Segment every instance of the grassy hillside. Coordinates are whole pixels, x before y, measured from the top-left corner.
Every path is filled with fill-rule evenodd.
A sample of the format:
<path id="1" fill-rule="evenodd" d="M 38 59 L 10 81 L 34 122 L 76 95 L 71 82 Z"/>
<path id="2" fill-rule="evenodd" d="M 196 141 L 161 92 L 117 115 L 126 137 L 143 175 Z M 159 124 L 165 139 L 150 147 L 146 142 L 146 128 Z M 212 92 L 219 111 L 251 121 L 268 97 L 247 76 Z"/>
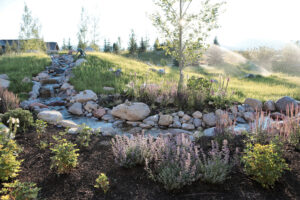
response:
<path id="1" fill-rule="evenodd" d="M 32 88 L 32 83 L 23 83 L 22 80 L 26 77 L 32 78 L 31 77 L 36 75 L 40 72 L 44 70 L 46 66 L 51 64 L 51 60 L 49 56 L 45 54 L 28 53 L 24 54 L 16 54 L 6 55 L 0 56 L 0 74 L 7 74 L 9 77 L 11 82 L 10 85 L 9 90 L 14 92 L 14 93 L 18 94 L 21 99 L 27 98 L 27 94 Z"/>
<path id="2" fill-rule="evenodd" d="M 153 83 L 164 84 L 167 89 L 172 83 L 175 85 L 179 77 L 178 74 L 178 68 L 170 67 L 166 66 L 164 67 L 150 66 L 142 62 L 129 58 L 112 54 L 104 53 L 88 53 L 88 62 L 73 71 L 75 76 L 71 81 L 77 90 L 91 89 L 97 93 L 104 93 L 103 88 L 104 86 L 116 88 L 116 91 L 119 92 L 123 90 L 129 82 L 134 80 L 139 84 L 146 83 Z M 196 76 L 200 76 L 218 80 L 220 74 L 226 76 L 230 77 L 229 90 L 234 91 L 236 100 L 241 101 L 248 97 L 255 98 L 262 100 L 267 100 L 271 99 L 275 100 L 283 96 L 288 95 L 298 99 L 300 99 L 300 77 L 294 77 L 283 74 L 274 74 L 270 76 L 253 78 L 252 79 L 242 78 L 246 71 L 241 74 L 241 75 L 229 72 L 231 71 L 223 67 L 215 68 L 189 67 L 184 70 L 187 77 Z M 116 77 L 113 72 L 110 71 L 111 68 L 116 69 L 121 68 L 123 73 L 121 77 Z M 159 69 L 163 68 L 167 71 L 165 75 L 160 75 L 156 72 L 149 70 L 150 68 Z M 232 71 L 240 71 L 238 68 Z M 228 68 L 234 67 L 232 64 Z"/>

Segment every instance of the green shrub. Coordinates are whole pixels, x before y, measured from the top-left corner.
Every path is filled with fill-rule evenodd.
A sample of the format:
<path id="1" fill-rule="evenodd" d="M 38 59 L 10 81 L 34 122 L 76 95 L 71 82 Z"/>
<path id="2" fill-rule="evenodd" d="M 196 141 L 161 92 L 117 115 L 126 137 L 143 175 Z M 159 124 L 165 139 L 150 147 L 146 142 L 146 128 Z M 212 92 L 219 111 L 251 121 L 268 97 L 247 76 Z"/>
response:
<path id="1" fill-rule="evenodd" d="M 58 174 L 64 174 L 69 173 L 72 169 L 76 167 L 78 163 L 77 159 L 79 155 L 80 154 L 76 153 L 80 149 L 75 149 L 76 144 L 67 141 L 67 140 L 60 137 L 53 136 L 57 143 L 55 144 L 53 148 L 50 148 L 50 149 L 54 155 L 54 156 L 51 157 L 52 164 L 51 162 L 51 169 L 54 168 L 56 169 Z"/>
<path id="2" fill-rule="evenodd" d="M 8 141 L 1 135 L 3 137 L 0 137 L 0 180 L 4 181 L 17 176 L 19 171 L 20 171 L 21 160 L 17 160 L 17 156 L 20 149 L 14 140 L 8 140 Z"/>
<path id="3" fill-rule="evenodd" d="M 37 135 L 38 133 L 38 138 L 42 137 L 41 136 L 42 133 L 43 135 L 46 131 L 47 123 L 45 121 L 41 120 L 36 120 L 35 124 Z"/>
<path id="4" fill-rule="evenodd" d="M 84 124 L 82 124 L 79 128 L 80 131 L 79 132 L 77 136 L 77 142 L 81 145 L 79 146 L 87 147 L 89 146 L 89 142 L 91 141 L 92 129 Z"/>
<path id="5" fill-rule="evenodd" d="M 96 184 L 93 186 L 96 188 L 102 188 L 102 189 L 104 192 L 105 195 L 109 189 L 109 181 L 107 177 L 104 173 L 101 173 L 96 180 Z"/>
<path id="6" fill-rule="evenodd" d="M 1 196 L 1 200 L 33 200 L 37 199 L 38 193 L 40 189 L 41 188 L 36 187 L 36 185 L 35 183 L 27 182 L 23 182 L 23 183 L 17 180 L 16 180 L 12 183 L 3 183 L 3 187 L 4 186 L 1 191 L 1 193 L 5 195 Z"/>
<path id="7" fill-rule="evenodd" d="M 272 143 L 267 145 L 256 144 L 253 146 L 250 142 L 244 151 L 244 156 L 242 157 L 242 161 L 244 164 L 244 169 L 247 175 L 251 176 L 254 180 L 258 182 L 265 188 L 273 187 L 275 183 L 281 176 L 284 170 L 289 169 L 288 165 L 282 157 L 281 154 L 275 144 Z"/>
<path id="8" fill-rule="evenodd" d="M 12 110 L 5 113 L 2 118 L 2 122 L 7 125 L 9 125 L 9 123 L 8 121 L 10 117 L 19 119 L 20 123 L 19 122 L 20 128 L 19 130 L 18 128 L 18 133 L 26 132 L 28 129 L 29 128 L 33 126 L 33 122 L 34 122 L 32 114 L 30 111 L 21 109 L 22 108 L 17 108 L 19 109 Z"/>

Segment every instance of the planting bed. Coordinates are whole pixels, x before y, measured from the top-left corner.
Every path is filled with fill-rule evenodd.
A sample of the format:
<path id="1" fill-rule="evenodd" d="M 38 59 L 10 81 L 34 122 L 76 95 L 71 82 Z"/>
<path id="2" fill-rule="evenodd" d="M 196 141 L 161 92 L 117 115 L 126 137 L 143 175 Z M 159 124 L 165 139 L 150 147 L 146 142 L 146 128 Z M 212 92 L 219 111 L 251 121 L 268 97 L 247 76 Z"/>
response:
<path id="1" fill-rule="evenodd" d="M 263 189 L 260 184 L 253 181 L 243 174 L 240 168 L 236 167 L 233 171 L 230 179 L 219 185 L 215 185 L 204 183 L 199 181 L 178 191 L 171 193 L 166 192 L 160 184 L 154 182 L 147 177 L 147 174 L 141 166 L 130 169 L 125 169 L 115 164 L 110 143 L 111 137 L 93 136 L 89 147 L 80 149 L 79 164 L 70 174 L 58 176 L 54 171 L 50 169 L 51 155 L 49 148 L 43 150 L 38 147 L 40 141 L 55 142 L 51 137 L 64 130 L 50 125 L 46 133 L 39 139 L 34 131 L 21 135 L 17 135 L 16 140 L 23 148 L 23 152 L 20 155 L 20 159 L 24 159 L 20 173 L 18 177 L 19 181 L 28 181 L 37 183 L 37 186 L 41 188 L 39 195 L 40 199 L 58 200 L 69 199 L 78 199 L 82 200 L 87 199 L 114 199 L 123 200 L 136 199 L 141 200 L 181 199 L 229 199 L 227 200 L 239 199 L 300 199 L 300 153 L 288 147 L 285 150 L 285 158 L 291 170 L 286 172 L 272 190 Z M 106 196 L 101 189 L 94 188 L 96 178 L 102 172 L 106 174 L 110 183 L 110 188 Z M 209 138 L 203 137 L 200 142 L 203 148 L 207 149 L 206 145 L 210 143 Z M 242 146 L 242 139 L 237 139 L 232 143 L 231 148 L 235 148 L 235 146 Z M 66 135 L 65 137 L 75 143 L 76 135 Z"/>

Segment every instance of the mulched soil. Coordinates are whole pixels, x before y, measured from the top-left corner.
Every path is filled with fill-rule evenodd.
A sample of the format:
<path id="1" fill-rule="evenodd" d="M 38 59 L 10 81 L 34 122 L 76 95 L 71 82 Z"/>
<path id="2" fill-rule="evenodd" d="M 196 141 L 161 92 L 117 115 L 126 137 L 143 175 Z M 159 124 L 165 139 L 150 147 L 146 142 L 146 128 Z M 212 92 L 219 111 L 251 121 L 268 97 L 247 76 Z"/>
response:
<path id="1" fill-rule="evenodd" d="M 29 181 L 37 183 L 38 187 L 42 188 L 39 194 L 40 199 L 57 200 L 83 200 L 88 199 L 139 200 L 146 200 L 200 199 L 208 200 L 221 199 L 235 200 L 236 199 L 300 199 L 300 153 L 288 147 L 285 152 L 285 157 L 292 171 L 287 171 L 272 190 L 263 189 L 259 184 L 253 181 L 243 174 L 239 168 L 232 171 L 231 178 L 224 183 L 219 185 L 207 184 L 199 181 L 178 191 L 171 193 L 166 192 L 161 185 L 150 180 L 142 167 L 136 167 L 132 169 L 125 169 L 120 167 L 115 163 L 109 143 L 111 139 L 110 137 L 93 137 L 89 147 L 85 149 L 80 149 L 79 164 L 70 174 L 58 176 L 53 170 L 50 170 L 50 158 L 52 155 L 49 149 L 42 150 L 37 146 L 41 140 L 49 142 L 54 142 L 52 136 L 63 130 L 53 127 L 49 127 L 46 134 L 40 139 L 38 139 L 36 133 L 32 131 L 30 133 L 15 137 L 17 141 L 24 149 L 20 156 L 24 161 L 22 164 L 22 170 L 17 178 L 21 181 Z M 98 175 L 103 172 L 108 176 L 110 183 L 110 189 L 106 195 L 99 189 L 94 188 L 95 181 Z M 71 141 L 75 142 L 76 136 L 72 135 L 65 136 Z"/>

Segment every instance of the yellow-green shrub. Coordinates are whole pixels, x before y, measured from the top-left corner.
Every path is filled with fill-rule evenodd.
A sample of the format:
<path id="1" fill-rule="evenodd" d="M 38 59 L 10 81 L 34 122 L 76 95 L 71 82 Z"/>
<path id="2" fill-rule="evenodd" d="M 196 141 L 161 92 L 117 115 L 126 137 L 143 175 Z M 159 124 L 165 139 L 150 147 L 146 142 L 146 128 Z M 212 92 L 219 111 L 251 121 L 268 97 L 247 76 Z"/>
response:
<path id="1" fill-rule="evenodd" d="M 5 195 L 1 196 L 1 200 L 32 200 L 37 199 L 38 193 L 40 189 L 41 188 L 36 187 L 36 185 L 35 183 L 27 182 L 21 182 L 17 180 L 16 180 L 12 183 L 4 183 L 3 186 L 4 186 L 1 191 L 1 193 Z"/>
<path id="2" fill-rule="evenodd" d="M 254 146 L 251 144 L 247 144 L 247 148 L 244 151 L 244 156 L 242 157 L 242 161 L 244 164 L 244 169 L 247 175 L 251 176 L 254 180 L 258 182 L 265 188 L 273 187 L 276 181 L 281 177 L 284 170 L 288 169 L 288 165 L 282 157 L 282 156 L 275 144 L 272 143 L 267 145 L 255 144 Z"/>
<path id="3" fill-rule="evenodd" d="M 105 195 L 109 189 L 109 182 L 107 176 L 103 173 L 101 173 L 96 180 L 96 184 L 93 186 L 96 188 L 102 188 L 102 189 L 104 192 Z"/>

